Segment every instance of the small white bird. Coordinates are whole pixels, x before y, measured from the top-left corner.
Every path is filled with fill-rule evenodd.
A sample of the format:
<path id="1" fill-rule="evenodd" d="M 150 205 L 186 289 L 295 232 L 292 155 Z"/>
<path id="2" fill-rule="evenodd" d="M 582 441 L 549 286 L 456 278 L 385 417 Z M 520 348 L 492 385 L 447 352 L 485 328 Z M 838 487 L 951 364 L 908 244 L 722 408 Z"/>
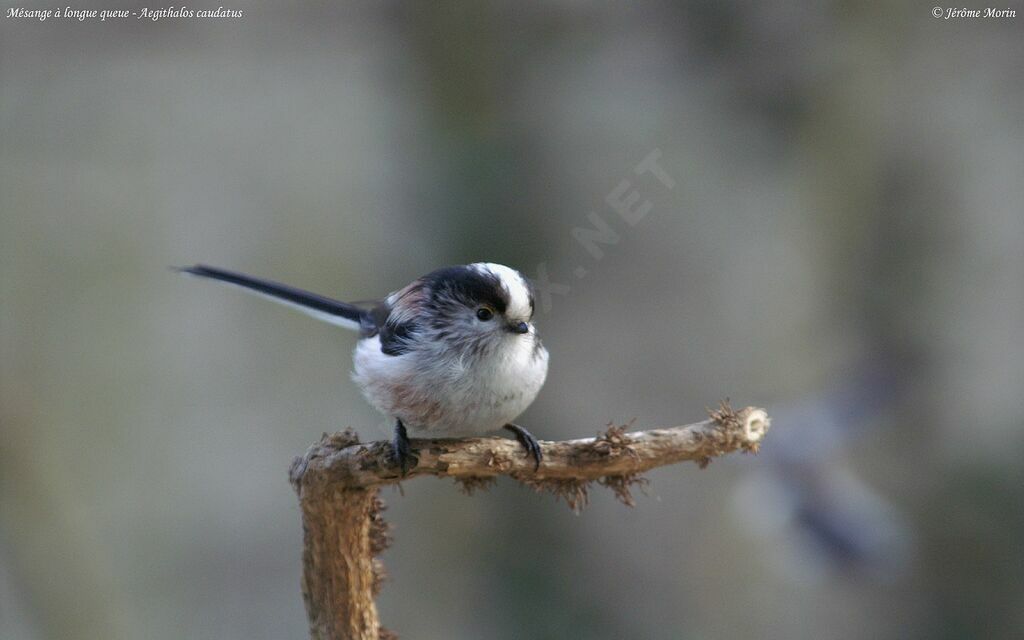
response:
<path id="1" fill-rule="evenodd" d="M 353 355 L 353 378 L 368 401 L 379 411 L 395 419 L 394 456 L 404 475 L 415 463 L 407 433 L 429 437 L 475 436 L 505 428 L 513 432 L 539 467 L 543 455 L 538 442 L 526 429 L 511 422 L 533 402 L 546 378 L 549 357 L 533 325 L 534 297 L 531 285 L 517 270 L 491 262 L 437 269 L 379 301 L 368 303 L 346 303 L 278 283 L 200 264 L 179 269 L 183 273 L 231 284 L 340 326 L 359 331 L 360 337 Z"/>

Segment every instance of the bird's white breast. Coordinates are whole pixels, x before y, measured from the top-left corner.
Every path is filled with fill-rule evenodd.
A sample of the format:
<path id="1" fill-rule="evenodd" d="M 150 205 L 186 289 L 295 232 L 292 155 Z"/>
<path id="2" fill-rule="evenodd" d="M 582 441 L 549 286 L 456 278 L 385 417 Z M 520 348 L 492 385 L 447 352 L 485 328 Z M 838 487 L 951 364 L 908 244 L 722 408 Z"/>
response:
<path id="1" fill-rule="evenodd" d="M 548 351 L 535 343 L 536 337 L 531 334 L 511 336 L 495 348 L 476 356 L 466 352 L 454 352 L 442 342 L 424 341 L 404 354 L 392 356 L 381 353 L 379 337 L 361 339 L 355 350 L 353 378 L 371 404 L 386 415 L 399 418 L 411 433 L 427 437 L 470 436 L 496 431 L 512 421 L 532 403 L 545 381 L 548 364 Z"/>

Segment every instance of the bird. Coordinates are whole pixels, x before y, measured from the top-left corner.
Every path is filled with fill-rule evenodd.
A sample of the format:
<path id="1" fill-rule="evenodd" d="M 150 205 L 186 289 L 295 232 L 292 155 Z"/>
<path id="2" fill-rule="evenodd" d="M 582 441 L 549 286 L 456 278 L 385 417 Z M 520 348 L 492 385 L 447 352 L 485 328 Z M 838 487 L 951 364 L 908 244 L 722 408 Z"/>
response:
<path id="1" fill-rule="evenodd" d="M 478 436 L 506 429 L 515 436 L 539 470 L 543 457 L 539 442 L 527 429 L 512 422 L 535 400 L 547 377 L 549 355 L 534 326 L 535 294 L 531 282 L 515 269 L 497 263 L 479 262 L 436 269 L 379 300 L 367 302 L 345 302 L 277 282 L 202 264 L 173 268 L 182 274 L 223 283 L 294 308 L 320 320 L 358 332 L 359 337 L 353 353 L 352 379 L 372 406 L 395 422 L 391 456 L 404 477 L 418 462 L 408 435 L 431 438 Z"/>

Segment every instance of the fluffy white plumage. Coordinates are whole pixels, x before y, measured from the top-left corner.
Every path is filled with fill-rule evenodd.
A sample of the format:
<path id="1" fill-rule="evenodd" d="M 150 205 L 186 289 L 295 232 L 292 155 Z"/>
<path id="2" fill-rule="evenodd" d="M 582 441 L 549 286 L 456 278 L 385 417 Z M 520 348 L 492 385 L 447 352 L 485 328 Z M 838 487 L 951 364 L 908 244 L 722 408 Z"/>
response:
<path id="1" fill-rule="evenodd" d="M 497 431 L 512 421 L 532 403 L 545 382 L 549 357 L 530 323 L 527 333 L 512 333 L 497 325 L 489 326 L 468 316 L 451 318 L 452 336 L 438 337 L 439 331 L 428 329 L 412 343 L 406 353 L 395 356 L 383 353 L 379 336 L 360 340 L 353 354 L 354 369 L 353 378 L 369 402 L 382 413 L 399 418 L 411 433 L 430 437 L 471 436 Z M 504 316 L 508 322 L 529 322 L 533 313 L 529 285 L 518 272 L 506 266 L 490 263 L 476 263 L 468 267 L 479 272 L 495 276 L 507 293 L 508 302 Z M 415 315 L 418 305 L 410 305 L 413 309 L 407 310 L 398 306 L 391 311 L 400 319 Z M 404 290 L 388 297 L 389 302 L 396 304 L 409 293 Z M 463 335 L 461 344 L 452 341 Z"/>
<path id="2" fill-rule="evenodd" d="M 362 335 L 355 349 L 353 378 L 369 402 L 385 415 L 398 419 L 412 434 L 441 437 L 475 435 L 496 431 L 509 424 L 533 402 L 546 378 L 549 357 L 532 324 L 533 300 L 530 284 L 518 271 L 496 263 L 476 263 L 464 266 L 439 269 L 394 292 L 372 308 L 361 307 L 279 283 L 215 267 L 196 265 L 179 269 L 184 274 L 214 280 L 291 307 L 332 324 L 359 331 Z M 536 447 L 532 437 L 519 426 L 517 436 Z"/>
<path id="3" fill-rule="evenodd" d="M 546 348 L 535 349 L 533 342 L 524 336 L 515 336 L 518 341 L 488 357 L 474 358 L 448 352 L 436 342 L 426 342 L 422 348 L 397 356 L 382 354 L 379 337 L 361 340 L 355 349 L 353 378 L 370 404 L 386 415 L 400 418 L 410 432 L 430 437 L 471 436 L 497 431 L 520 415 L 535 399 L 546 378 L 549 357 Z M 430 366 L 423 366 L 424 360 L 430 358 Z"/>

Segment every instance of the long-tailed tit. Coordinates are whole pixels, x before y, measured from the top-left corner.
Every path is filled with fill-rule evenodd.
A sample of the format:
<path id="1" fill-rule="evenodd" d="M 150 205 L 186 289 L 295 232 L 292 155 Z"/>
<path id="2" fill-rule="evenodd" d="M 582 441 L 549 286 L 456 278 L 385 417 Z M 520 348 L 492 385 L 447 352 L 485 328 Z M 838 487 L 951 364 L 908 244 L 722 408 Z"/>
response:
<path id="1" fill-rule="evenodd" d="M 428 437 L 475 436 L 503 428 L 512 431 L 539 468 L 542 452 L 535 438 L 523 427 L 510 423 L 531 404 L 545 381 L 549 356 L 533 326 L 534 298 L 530 283 L 516 270 L 491 262 L 437 269 L 377 302 L 347 303 L 263 279 L 203 265 L 180 268 L 182 273 L 227 283 L 297 309 L 329 323 L 358 331 L 360 335 L 353 357 L 353 379 L 372 406 L 396 420 L 393 444 L 395 458 L 404 475 L 416 462 L 407 433 Z"/>

